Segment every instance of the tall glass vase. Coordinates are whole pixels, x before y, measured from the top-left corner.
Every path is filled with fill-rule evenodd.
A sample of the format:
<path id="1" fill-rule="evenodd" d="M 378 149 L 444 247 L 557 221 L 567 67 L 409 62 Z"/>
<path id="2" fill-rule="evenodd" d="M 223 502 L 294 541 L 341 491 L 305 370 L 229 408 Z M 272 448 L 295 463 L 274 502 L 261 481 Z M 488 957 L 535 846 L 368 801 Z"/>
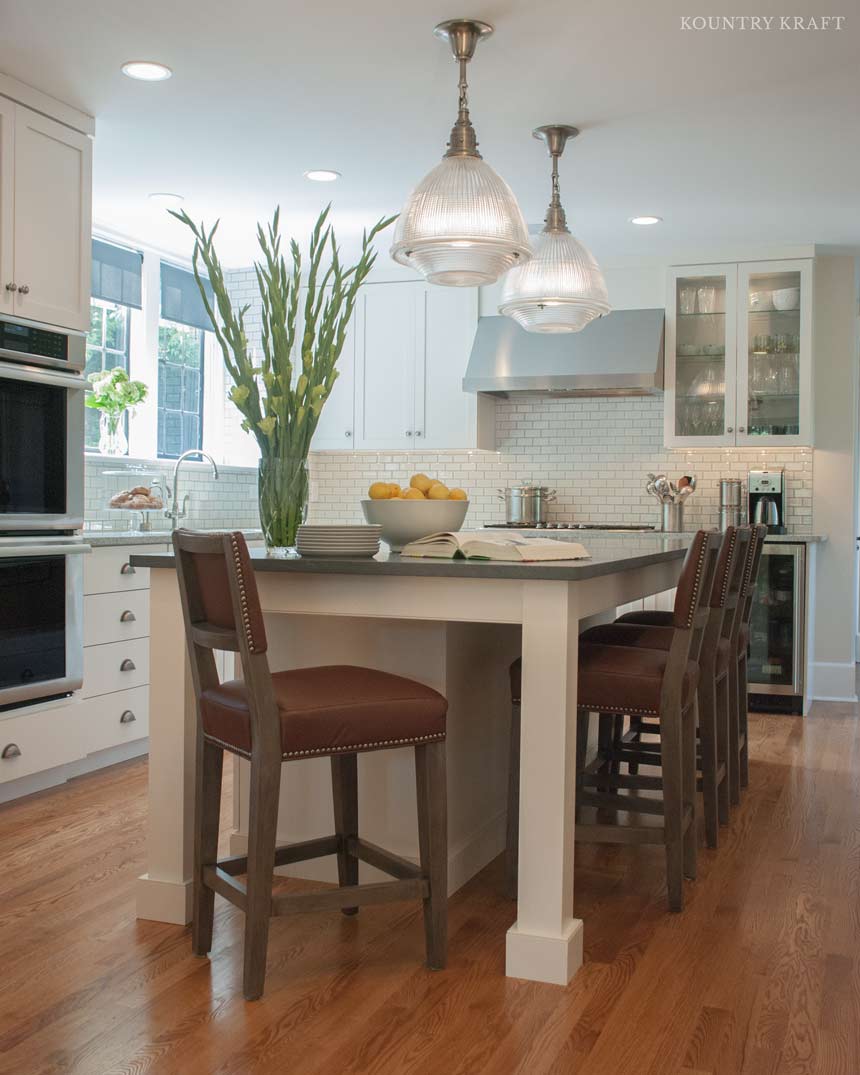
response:
<path id="1" fill-rule="evenodd" d="M 258 490 L 260 520 L 268 555 L 277 557 L 288 558 L 297 556 L 296 543 L 298 529 L 306 517 L 309 487 L 307 456 L 293 457 L 261 458 L 259 465 Z"/>
<path id="2" fill-rule="evenodd" d="M 101 455 L 110 456 L 122 456 L 128 453 L 128 443 L 125 431 L 124 413 L 114 414 L 102 411 L 100 415 L 99 426 L 99 439 L 98 450 Z"/>

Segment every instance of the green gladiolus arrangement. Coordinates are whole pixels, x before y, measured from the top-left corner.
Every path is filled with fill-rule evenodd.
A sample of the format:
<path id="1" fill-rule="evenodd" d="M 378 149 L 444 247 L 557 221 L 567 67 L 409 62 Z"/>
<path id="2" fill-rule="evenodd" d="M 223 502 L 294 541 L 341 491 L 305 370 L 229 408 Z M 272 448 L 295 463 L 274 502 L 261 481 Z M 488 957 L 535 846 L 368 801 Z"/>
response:
<path id="1" fill-rule="evenodd" d="M 359 290 L 377 260 L 372 240 L 397 218 L 384 218 L 362 236 L 361 253 L 355 265 L 343 266 L 329 217 L 330 205 L 322 211 L 311 233 L 306 275 L 298 242 L 291 238 L 289 265 L 282 252 L 278 208 L 266 228 L 258 224 L 257 235 L 262 257 L 254 266 L 262 305 L 262 354 L 259 366 L 251 356 L 244 321 L 251 304 L 235 308 L 226 287 L 223 269 L 213 244 L 218 222 L 209 229 L 195 223 L 184 210 L 170 212 L 194 234 L 193 268 L 201 296 L 233 384 L 228 395 L 243 417 L 242 428 L 254 436 L 260 448 L 260 505 L 262 526 L 269 550 L 292 548 L 307 504 L 307 455 L 324 405 L 338 376 L 337 363 L 343 348 Z M 306 288 L 300 320 L 299 288 Z M 204 284 L 204 270 L 212 291 L 211 297 Z"/>

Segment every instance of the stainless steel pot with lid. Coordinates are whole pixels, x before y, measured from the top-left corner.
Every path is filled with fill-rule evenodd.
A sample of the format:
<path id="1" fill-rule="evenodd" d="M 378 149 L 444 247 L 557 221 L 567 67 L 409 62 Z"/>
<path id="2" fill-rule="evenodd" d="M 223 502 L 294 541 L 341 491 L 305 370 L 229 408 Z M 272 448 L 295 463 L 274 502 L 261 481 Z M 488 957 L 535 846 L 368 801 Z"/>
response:
<path id="1" fill-rule="evenodd" d="M 548 507 L 556 498 L 556 490 L 545 486 L 527 483 L 498 490 L 499 497 L 505 502 L 506 523 L 513 525 L 530 526 L 547 521 Z"/>

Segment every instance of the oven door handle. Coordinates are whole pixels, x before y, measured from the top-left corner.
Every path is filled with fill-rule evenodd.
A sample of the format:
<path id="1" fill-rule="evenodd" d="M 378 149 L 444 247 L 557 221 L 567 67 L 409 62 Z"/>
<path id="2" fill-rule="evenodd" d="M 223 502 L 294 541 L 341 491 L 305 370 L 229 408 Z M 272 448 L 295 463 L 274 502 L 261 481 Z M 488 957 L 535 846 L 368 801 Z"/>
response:
<path id="1" fill-rule="evenodd" d="M 39 384 L 82 391 L 90 387 L 87 382 L 76 368 L 72 367 L 67 372 L 63 371 L 54 372 L 50 370 L 24 364 L 16 365 L 1 362 L 0 367 L 0 378 Z M 0 350 L 0 360 L 6 356 Z"/>
<path id="2" fill-rule="evenodd" d="M 21 545 L 0 546 L 0 558 L 24 558 L 75 555 L 89 554 L 92 550 L 92 546 L 85 544 L 57 544 L 31 545 Z"/>

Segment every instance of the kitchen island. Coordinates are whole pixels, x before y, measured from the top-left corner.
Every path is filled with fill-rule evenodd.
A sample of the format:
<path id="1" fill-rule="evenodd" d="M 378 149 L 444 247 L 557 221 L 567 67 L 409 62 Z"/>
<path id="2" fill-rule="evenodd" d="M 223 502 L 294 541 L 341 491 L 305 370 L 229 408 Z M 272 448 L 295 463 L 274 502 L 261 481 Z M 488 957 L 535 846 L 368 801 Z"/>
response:
<path id="1" fill-rule="evenodd" d="M 251 553 L 266 622 L 271 669 L 354 662 L 413 677 L 448 696 L 449 891 L 455 891 L 502 851 L 504 844 L 510 660 L 523 653 L 518 918 L 506 937 L 506 969 L 510 976 L 565 985 L 582 962 L 582 922 L 574 917 L 573 855 L 578 634 L 595 619 L 611 617 L 617 607 L 675 586 L 688 543 L 682 539 L 627 536 L 621 540 L 587 534 L 588 560 L 532 564 L 415 559 L 382 553 L 376 559 L 274 559 L 255 549 Z M 151 709 L 147 871 L 138 882 L 137 917 L 177 923 L 190 921 L 193 799 L 196 719 L 173 554 L 142 551 L 131 559 L 136 569 L 151 569 Z M 359 756 L 360 826 L 365 837 L 417 861 L 414 778 L 409 750 Z M 325 834 L 333 826 L 327 758 L 283 765 L 279 843 Z M 242 853 L 247 836 L 245 762 L 238 763 L 231 852 Z M 315 873 L 308 863 L 301 875 L 334 879 L 335 873 Z"/>

